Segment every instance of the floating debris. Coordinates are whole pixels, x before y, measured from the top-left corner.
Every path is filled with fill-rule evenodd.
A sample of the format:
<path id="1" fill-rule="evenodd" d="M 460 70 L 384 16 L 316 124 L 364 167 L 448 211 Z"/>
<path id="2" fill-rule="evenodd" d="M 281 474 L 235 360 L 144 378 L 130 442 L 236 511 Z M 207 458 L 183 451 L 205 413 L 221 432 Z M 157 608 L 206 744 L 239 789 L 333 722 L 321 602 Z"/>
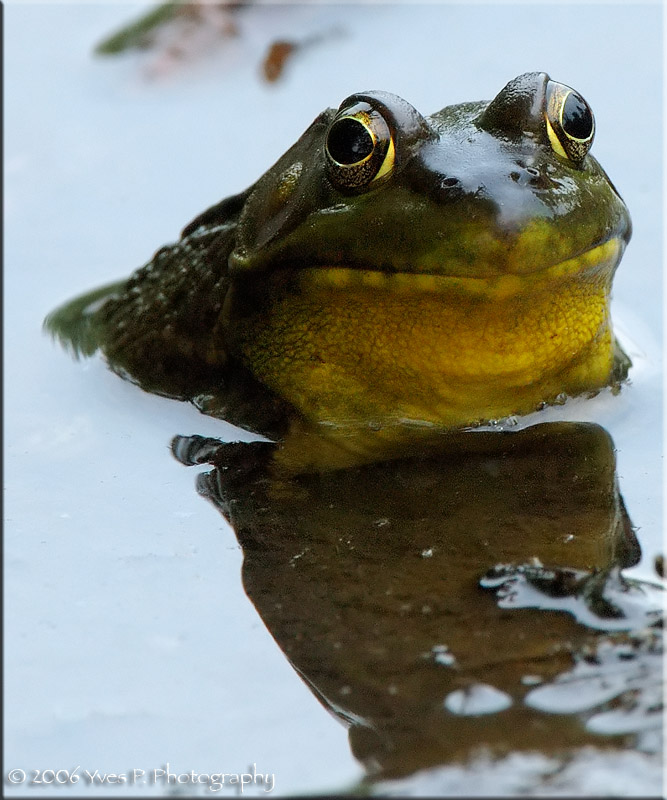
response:
<path id="1" fill-rule="evenodd" d="M 147 68 L 151 76 L 159 76 L 171 71 L 176 66 L 191 62 L 218 48 L 228 39 L 242 35 L 237 18 L 239 11 L 252 5 L 246 0 L 228 0 L 224 2 L 206 2 L 202 0 L 192 0 L 182 3 L 162 3 L 101 41 L 93 50 L 97 55 L 112 56 L 134 50 L 149 51 L 153 57 Z M 336 29 L 302 38 L 277 38 L 269 45 L 261 66 L 261 75 L 267 83 L 276 83 L 283 75 L 288 61 L 299 51 L 322 42 L 341 32 Z"/>
<path id="2" fill-rule="evenodd" d="M 276 40 L 270 47 L 262 65 L 263 74 L 266 81 L 272 83 L 278 80 L 282 76 L 286 63 L 290 57 L 298 47 L 297 43 L 281 40 Z"/>

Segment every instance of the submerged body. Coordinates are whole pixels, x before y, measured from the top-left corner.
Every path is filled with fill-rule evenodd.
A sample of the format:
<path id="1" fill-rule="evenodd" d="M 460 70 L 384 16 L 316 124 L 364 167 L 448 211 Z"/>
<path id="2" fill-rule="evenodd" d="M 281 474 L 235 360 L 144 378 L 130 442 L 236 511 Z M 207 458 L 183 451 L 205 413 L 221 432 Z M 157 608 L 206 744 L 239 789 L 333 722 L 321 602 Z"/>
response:
<path id="1" fill-rule="evenodd" d="M 602 168 L 588 152 L 595 132 L 592 113 L 580 95 L 542 73 L 526 73 L 508 84 L 492 102 L 454 105 L 426 118 L 400 98 L 378 91 L 351 96 L 337 109 L 323 112 L 293 147 L 250 189 L 211 208 L 186 227 L 179 243 L 163 249 L 127 281 L 71 303 L 51 316 L 47 325 L 80 353 L 102 349 L 112 367 L 151 391 L 194 401 L 205 410 L 265 434 L 286 436 L 313 432 L 329 446 L 367 460 L 412 439 L 418 429 L 452 430 L 512 414 L 528 413 L 560 396 L 595 391 L 622 379 L 629 364 L 613 338 L 609 309 L 612 277 L 632 231 L 627 209 Z"/>

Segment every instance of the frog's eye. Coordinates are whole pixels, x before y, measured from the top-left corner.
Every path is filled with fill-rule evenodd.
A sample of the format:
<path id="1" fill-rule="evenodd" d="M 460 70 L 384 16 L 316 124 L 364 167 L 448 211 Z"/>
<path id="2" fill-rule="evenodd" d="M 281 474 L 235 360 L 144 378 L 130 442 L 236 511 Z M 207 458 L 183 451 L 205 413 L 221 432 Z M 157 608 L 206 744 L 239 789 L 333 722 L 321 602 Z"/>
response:
<path id="1" fill-rule="evenodd" d="M 347 108 L 342 108 L 330 126 L 326 135 L 325 148 L 329 177 L 338 188 L 354 191 L 362 191 L 391 173 L 395 159 L 395 148 L 390 128 L 382 115 L 367 102 L 358 102 Z"/>
<path id="2" fill-rule="evenodd" d="M 559 155 L 571 161 L 577 166 L 581 165 L 592 144 L 595 131 L 595 123 L 591 109 L 582 96 L 567 86 L 550 80 L 547 85 L 545 118 L 548 135 L 553 150 Z"/>

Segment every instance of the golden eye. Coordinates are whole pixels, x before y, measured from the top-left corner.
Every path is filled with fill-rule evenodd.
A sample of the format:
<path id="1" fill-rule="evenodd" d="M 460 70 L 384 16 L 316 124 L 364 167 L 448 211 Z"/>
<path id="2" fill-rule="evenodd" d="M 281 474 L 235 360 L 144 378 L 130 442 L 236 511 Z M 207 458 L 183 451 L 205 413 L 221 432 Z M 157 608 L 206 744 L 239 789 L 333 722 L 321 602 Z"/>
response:
<path id="1" fill-rule="evenodd" d="M 325 146 L 329 177 L 338 188 L 353 191 L 362 191 L 389 174 L 393 168 L 395 159 L 395 146 L 389 126 L 383 116 L 369 104 L 365 102 L 358 102 L 346 108 L 344 104 L 327 131 Z"/>
<path id="2" fill-rule="evenodd" d="M 545 118 L 548 134 L 553 150 L 559 155 L 571 161 L 577 166 L 581 165 L 592 144 L 595 131 L 595 121 L 590 107 L 581 95 L 569 87 L 550 80 L 547 85 Z"/>

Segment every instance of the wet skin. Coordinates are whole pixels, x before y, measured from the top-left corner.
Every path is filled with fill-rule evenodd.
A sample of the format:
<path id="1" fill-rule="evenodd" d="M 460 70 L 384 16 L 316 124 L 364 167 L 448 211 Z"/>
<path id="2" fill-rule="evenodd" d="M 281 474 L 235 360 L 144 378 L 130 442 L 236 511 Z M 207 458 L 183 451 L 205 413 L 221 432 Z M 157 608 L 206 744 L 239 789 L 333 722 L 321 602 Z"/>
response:
<path id="1" fill-rule="evenodd" d="M 177 244 L 164 248 L 130 279 L 74 301 L 48 317 L 47 327 L 80 354 L 102 350 L 113 369 L 151 391 L 196 402 L 202 410 L 284 440 L 283 457 L 298 469 L 355 463 L 398 453 L 426 429 L 452 430 L 512 414 L 525 414 L 562 396 L 594 391 L 622 380 L 630 364 L 613 338 L 609 310 L 611 281 L 632 229 L 627 209 L 602 168 L 589 152 L 595 128 L 591 111 L 580 95 L 542 73 L 527 73 L 510 82 L 493 101 L 455 105 L 426 118 L 401 98 L 382 92 L 359 93 L 319 115 L 297 143 L 246 192 L 222 201 L 189 223 Z"/>

